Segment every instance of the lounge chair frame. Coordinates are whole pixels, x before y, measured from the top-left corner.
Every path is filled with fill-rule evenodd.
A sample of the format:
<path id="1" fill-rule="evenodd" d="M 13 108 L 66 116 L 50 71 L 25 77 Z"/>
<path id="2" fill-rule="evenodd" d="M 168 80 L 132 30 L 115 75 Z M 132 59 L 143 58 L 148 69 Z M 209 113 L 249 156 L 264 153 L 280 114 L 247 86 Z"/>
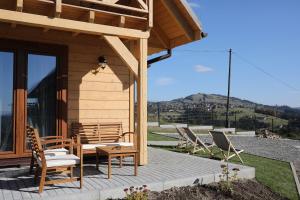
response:
<path id="1" fill-rule="evenodd" d="M 245 150 L 242 150 L 236 149 L 232 143 L 226 135 L 225 132 L 221 131 L 209 131 L 209 132 L 212 137 L 214 142 L 219 149 L 222 154 L 224 158 L 222 161 L 227 161 L 235 156 L 237 156 L 241 162 L 243 165 L 244 163 L 240 155 L 238 155 L 244 151 Z M 218 137 L 217 134 L 222 135 L 222 136 L 225 140 L 221 141 L 225 143 L 220 143 L 222 142 L 215 137 Z M 232 155 L 231 153 L 232 151 Z"/>
<path id="2" fill-rule="evenodd" d="M 179 135 L 178 148 L 187 148 L 187 147 L 191 142 L 189 138 L 188 138 L 186 134 L 182 128 L 176 127 L 177 132 Z"/>
<path id="3" fill-rule="evenodd" d="M 201 140 L 191 129 L 187 127 L 188 128 L 182 128 L 184 129 L 192 144 L 193 148 L 192 153 L 197 153 L 195 152 L 201 151 L 206 152 L 206 151 L 212 156 L 214 155 L 210 149 L 211 148 L 216 145 L 208 143 L 206 143 Z"/>

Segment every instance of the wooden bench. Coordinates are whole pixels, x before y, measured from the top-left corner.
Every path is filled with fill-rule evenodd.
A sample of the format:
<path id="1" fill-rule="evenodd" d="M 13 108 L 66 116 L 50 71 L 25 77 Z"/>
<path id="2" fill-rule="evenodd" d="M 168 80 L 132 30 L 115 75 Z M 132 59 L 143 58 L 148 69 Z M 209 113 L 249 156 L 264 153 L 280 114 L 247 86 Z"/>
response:
<path id="1" fill-rule="evenodd" d="M 135 147 L 136 135 L 134 132 L 123 132 L 122 123 L 85 123 L 73 122 L 71 126 L 72 137 L 73 137 L 75 142 L 82 145 L 83 153 L 85 154 L 96 153 L 96 147 L 105 147 L 116 146 L 131 147 Z"/>

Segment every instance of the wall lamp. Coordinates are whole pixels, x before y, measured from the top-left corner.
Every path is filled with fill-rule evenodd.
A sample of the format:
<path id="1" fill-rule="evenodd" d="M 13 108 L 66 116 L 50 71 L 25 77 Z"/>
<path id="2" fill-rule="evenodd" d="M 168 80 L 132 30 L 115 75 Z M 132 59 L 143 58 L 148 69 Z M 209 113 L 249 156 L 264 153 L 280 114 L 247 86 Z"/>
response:
<path id="1" fill-rule="evenodd" d="M 103 56 L 99 56 L 98 59 L 98 66 L 103 69 L 105 69 L 107 65 L 107 59 Z"/>
<path id="2" fill-rule="evenodd" d="M 103 56 L 99 56 L 98 59 L 98 68 L 93 70 L 92 71 L 93 74 L 95 75 L 99 73 L 100 69 L 100 67 L 103 71 L 107 66 L 107 59 Z"/>

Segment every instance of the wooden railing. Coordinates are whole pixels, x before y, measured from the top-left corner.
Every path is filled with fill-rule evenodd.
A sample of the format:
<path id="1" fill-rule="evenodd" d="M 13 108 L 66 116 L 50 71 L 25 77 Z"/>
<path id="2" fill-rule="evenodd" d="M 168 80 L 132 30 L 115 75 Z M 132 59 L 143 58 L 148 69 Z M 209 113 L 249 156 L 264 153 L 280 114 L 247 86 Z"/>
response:
<path id="1" fill-rule="evenodd" d="M 122 16 L 126 18 L 134 18 L 140 20 L 147 20 L 148 24 L 147 27 L 149 28 L 153 27 L 153 0 L 135 0 L 131 5 L 127 5 L 119 4 L 117 0 L 31 0 L 31 3 L 35 1 L 40 3 L 52 5 L 55 9 L 54 12 L 54 16 L 58 18 L 60 17 L 63 9 L 63 7 L 68 8 L 81 9 L 91 13 L 92 12 L 97 12 L 111 15 Z M 16 0 L 16 10 L 22 13 L 23 9 L 23 0 Z M 88 21 L 94 23 L 94 21 L 89 18 Z"/>

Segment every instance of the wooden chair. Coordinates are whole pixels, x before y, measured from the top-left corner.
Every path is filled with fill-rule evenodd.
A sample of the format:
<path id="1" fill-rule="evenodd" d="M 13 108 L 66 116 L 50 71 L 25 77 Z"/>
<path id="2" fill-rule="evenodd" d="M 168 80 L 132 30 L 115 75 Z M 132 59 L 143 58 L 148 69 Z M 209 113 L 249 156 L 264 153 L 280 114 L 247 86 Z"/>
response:
<path id="1" fill-rule="evenodd" d="M 227 161 L 231 158 L 235 156 L 237 156 L 243 165 L 243 163 L 244 163 L 242 159 L 239 154 L 243 152 L 245 150 L 242 150 L 236 149 L 224 132 L 220 131 L 209 131 L 209 132 L 212 136 L 213 140 L 216 145 L 220 150 L 222 152 L 224 159 L 222 159 Z M 232 154 L 230 156 L 230 153 L 234 153 Z M 225 151 L 226 153 L 223 152 Z"/>
<path id="2" fill-rule="evenodd" d="M 87 154 L 96 153 L 96 147 L 113 147 L 117 146 L 124 147 L 135 147 L 136 135 L 134 132 L 127 132 L 123 133 L 122 123 L 81 123 L 75 122 L 71 124 L 72 136 L 77 144 L 82 144 L 83 154 Z"/>
<path id="3" fill-rule="evenodd" d="M 209 149 L 216 145 L 212 144 L 203 142 L 190 128 L 182 128 L 186 134 L 193 147 L 192 153 L 197 153 L 195 152 L 201 151 L 205 152 L 207 151 L 212 157 L 213 155 L 213 154 L 211 150 Z"/>
<path id="4" fill-rule="evenodd" d="M 68 146 L 70 150 L 70 154 L 62 155 L 54 155 L 56 154 L 49 155 L 45 155 L 37 130 L 29 127 L 27 130 L 27 135 L 30 136 L 31 143 L 33 155 L 37 162 L 37 166 L 35 170 L 35 175 L 34 179 L 36 181 L 39 174 L 41 174 L 40 182 L 39 187 L 39 193 L 43 192 L 44 185 L 56 184 L 76 181 L 80 180 L 80 188 L 82 188 L 83 180 L 83 171 L 82 154 L 80 144 L 77 148 L 78 152 L 80 155 L 79 157 L 73 154 L 72 155 L 73 147 L 73 142 L 66 142 L 64 146 Z M 50 180 L 46 181 L 47 172 L 68 172 L 70 176 L 69 178 Z M 76 165 L 80 167 L 80 177 L 73 177 L 73 169 Z"/>
<path id="5" fill-rule="evenodd" d="M 67 141 L 69 142 L 71 141 L 66 140 L 62 137 L 64 136 L 47 136 L 45 137 L 41 137 L 40 140 L 41 140 L 41 144 L 45 150 L 44 149 L 44 153 L 47 157 L 47 155 L 65 155 L 69 153 L 69 150 L 65 148 L 65 144 Z M 33 171 L 34 166 L 36 162 L 35 158 L 34 157 L 32 153 L 31 159 L 29 173 L 31 174 Z M 27 135 L 27 137 L 28 141 L 29 139 L 29 145 L 31 146 L 31 150 L 33 148 L 31 144 L 32 144 L 31 139 L 31 135 Z M 27 133 L 28 134 L 32 133 L 28 130 L 28 129 L 32 128 L 34 128 L 28 125 L 27 128 Z"/>

